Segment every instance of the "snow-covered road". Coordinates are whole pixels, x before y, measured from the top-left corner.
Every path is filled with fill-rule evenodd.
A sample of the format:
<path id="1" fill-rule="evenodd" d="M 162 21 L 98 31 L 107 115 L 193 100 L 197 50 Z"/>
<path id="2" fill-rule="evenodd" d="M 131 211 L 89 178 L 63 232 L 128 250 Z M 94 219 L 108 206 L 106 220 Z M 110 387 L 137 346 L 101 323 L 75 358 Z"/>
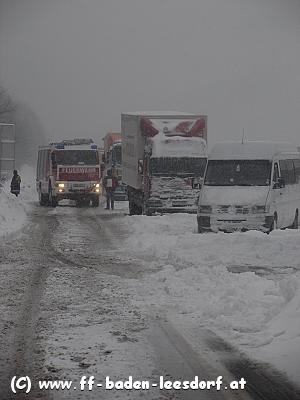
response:
<path id="1" fill-rule="evenodd" d="M 94 375 L 99 382 L 107 375 L 114 379 L 124 379 L 131 375 L 136 379 L 156 382 L 161 374 L 170 379 L 192 379 L 195 375 L 211 381 L 221 374 L 226 382 L 244 377 L 247 381 L 246 391 L 201 391 L 201 399 L 285 399 L 292 400 L 299 399 L 300 341 L 300 267 L 299 254 L 300 232 L 287 230 L 266 235 L 258 232 L 196 235 L 195 216 L 182 214 L 150 217 L 125 215 L 126 204 L 119 203 L 116 211 L 110 212 L 101 209 L 60 206 L 55 209 L 43 208 L 28 200 L 26 207 L 28 218 L 24 229 L 2 240 L 0 247 L 1 273 L 0 301 L 2 326 L 0 335 L 1 365 L 1 400 L 12 398 L 8 384 L 12 375 L 29 375 L 34 383 L 41 379 L 69 379 L 78 383 L 81 377 Z M 28 399 L 140 399 L 199 399 L 199 391 L 162 391 L 155 388 L 148 391 L 111 391 L 96 389 L 92 391 L 33 391 Z"/>

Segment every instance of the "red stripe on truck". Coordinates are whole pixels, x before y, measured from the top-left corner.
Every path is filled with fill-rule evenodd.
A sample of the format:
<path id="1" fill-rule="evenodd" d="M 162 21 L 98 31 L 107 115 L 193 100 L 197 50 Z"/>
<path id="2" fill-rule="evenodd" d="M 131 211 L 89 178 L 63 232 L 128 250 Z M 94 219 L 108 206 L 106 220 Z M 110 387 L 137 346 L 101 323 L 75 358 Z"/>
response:
<path id="1" fill-rule="evenodd" d="M 100 176 L 100 169 L 97 167 L 59 167 L 58 180 L 65 181 L 98 181 Z"/>

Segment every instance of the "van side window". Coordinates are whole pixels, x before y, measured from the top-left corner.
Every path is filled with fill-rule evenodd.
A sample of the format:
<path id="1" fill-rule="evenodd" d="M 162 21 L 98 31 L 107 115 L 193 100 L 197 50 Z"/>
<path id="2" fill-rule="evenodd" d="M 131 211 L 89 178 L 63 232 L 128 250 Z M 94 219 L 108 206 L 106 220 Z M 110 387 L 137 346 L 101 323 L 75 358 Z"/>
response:
<path id="1" fill-rule="evenodd" d="M 286 160 L 287 169 L 288 175 L 288 183 L 291 184 L 295 184 L 296 182 L 296 180 L 294 166 L 293 160 Z"/>
<path id="2" fill-rule="evenodd" d="M 280 160 L 279 163 L 280 169 L 280 173 L 281 179 L 282 177 L 285 181 L 285 184 L 288 184 L 289 183 L 288 178 L 288 171 L 286 163 L 286 160 Z"/>
<path id="3" fill-rule="evenodd" d="M 278 182 L 279 174 L 279 170 L 278 165 L 276 162 L 274 165 L 273 180 L 274 183 Z"/>
<path id="4" fill-rule="evenodd" d="M 296 182 L 299 183 L 300 183 L 300 159 L 297 159 L 293 160 L 295 172 L 296 178 Z"/>

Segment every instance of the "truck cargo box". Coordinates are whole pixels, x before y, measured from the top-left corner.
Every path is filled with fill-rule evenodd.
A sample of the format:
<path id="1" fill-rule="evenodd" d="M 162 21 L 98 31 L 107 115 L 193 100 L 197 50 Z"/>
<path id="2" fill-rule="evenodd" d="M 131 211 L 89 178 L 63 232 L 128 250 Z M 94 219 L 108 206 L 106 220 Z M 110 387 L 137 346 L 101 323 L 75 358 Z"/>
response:
<path id="1" fill-rule="evenodd" d="M 196 115 L 194 114 L 169 111 L 165 112 L 143 112 L 123 113 L 121 116 L 121 130 L 123 147 L 122 148 L 123 172 L 123 182 L 134 189 L 142 189 L 142 177 L 138 170 L 138 161 L 143 159 L 146 148 L 146 144 L 147 138 L 152 137 L 159 133 L 168 136 L 195 136 L 200 137 L 206 141 L 207 139 L 207 117 L 202 115 Z M 172 129 L 168 129 L 170 125 Z"/>

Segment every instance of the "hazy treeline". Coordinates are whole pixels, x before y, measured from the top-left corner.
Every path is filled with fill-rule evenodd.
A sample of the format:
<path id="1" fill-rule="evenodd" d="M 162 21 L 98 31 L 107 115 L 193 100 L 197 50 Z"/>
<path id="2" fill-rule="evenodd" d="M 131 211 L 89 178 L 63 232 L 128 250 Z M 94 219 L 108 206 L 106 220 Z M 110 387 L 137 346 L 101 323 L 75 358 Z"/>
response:
<path id="1" fill-rule="evenodd" d="M 5 123 L 14 123 L 16 127 L 16 167 L 18 168 L 24 164 L 34 165 L 36 160 L 37 148 L 40 144 L 44 144 L 44 135 L 42 126 L 38 118 L 29 106 L 12 98 L 12 97 L 6 89 L 0 86 L 0 122 Z"/>

